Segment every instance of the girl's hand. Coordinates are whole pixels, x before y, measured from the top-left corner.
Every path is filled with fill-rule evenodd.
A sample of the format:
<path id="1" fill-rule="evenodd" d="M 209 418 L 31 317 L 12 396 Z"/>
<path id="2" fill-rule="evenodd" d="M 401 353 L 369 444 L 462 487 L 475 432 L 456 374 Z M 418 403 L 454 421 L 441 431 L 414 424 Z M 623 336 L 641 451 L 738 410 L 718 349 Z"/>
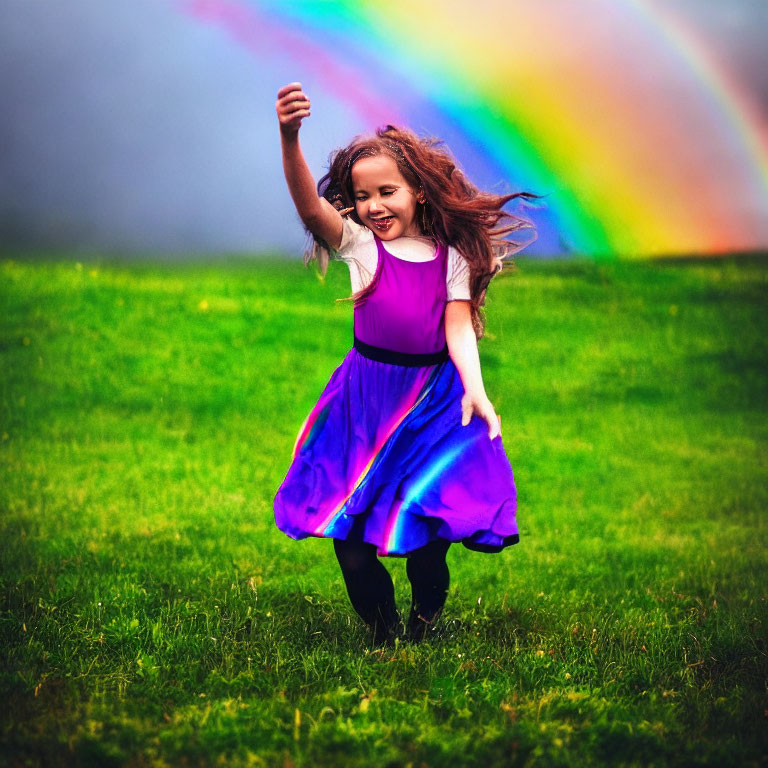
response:
<path id="1" fill-rule="evenodd" d="M 491 403 L 485 394 L 479 395 L 473 395 L 466 391 L 461 401 L 462 415 L 462 426 L 467 426 L 470 422 L 473 415 L 477 415 L 486 421 L 489 427 L 489 438 L 492 440 L 500 435 L 500 421 Z"/>
<path id="2" fill-rule="evenodd" d="M 303 92 L 299 82 L 294 82 L 282 87 L 277 94 L 276 109 L 281 131 L 285 136 L 296 135 L 301 127 L 302 120 L 310 115 L 310 101 Z"/>

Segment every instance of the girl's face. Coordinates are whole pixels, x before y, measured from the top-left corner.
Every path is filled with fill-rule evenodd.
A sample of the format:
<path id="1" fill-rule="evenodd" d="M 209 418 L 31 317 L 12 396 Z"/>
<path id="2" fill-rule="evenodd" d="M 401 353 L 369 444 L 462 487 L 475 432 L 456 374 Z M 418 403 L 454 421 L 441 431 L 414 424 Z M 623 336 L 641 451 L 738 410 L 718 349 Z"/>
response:
<path id="1" fill-rule="evenodd" d="M 417 195 L 400 172 L 394 160 L 387 155 L 380 155 L 362 158 L 355 163 L 351 171 L 356 211 L 362 223 L 369 228 L 382 240 L 393 240 L 400 237 L 417 237 L 422 234 L 416 221 Z"/>

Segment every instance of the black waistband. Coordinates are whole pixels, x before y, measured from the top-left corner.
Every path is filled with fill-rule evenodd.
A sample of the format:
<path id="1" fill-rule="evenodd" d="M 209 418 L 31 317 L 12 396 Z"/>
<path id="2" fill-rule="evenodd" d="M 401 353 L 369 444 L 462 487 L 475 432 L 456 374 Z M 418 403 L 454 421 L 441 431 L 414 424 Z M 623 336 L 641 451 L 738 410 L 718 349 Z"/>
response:
<path id="1" fill-rule="evenodd" d="M 443 350 L 435 353 L 415 354 L 398 352 L 367 344 L 354 336 L 354 347 L 362 356 L 379 362 L 410 367 L 417 367 L 435 365 L 447 361 L 449 357 L 447 345 Z"/>

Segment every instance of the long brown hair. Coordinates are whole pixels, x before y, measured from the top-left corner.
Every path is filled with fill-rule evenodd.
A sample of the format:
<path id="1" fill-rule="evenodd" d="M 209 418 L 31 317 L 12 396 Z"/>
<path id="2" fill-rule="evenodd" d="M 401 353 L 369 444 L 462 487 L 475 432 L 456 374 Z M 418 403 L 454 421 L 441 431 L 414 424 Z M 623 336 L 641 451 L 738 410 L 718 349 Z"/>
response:
<path id="1" fill-rule="evenodd" d="M 402 175 L 414 190 L 423 190 L 424 203 L 417 202 L 416 219 L 424 235 L 442 244 L 455 247 L 468 263 L 472 322 L 477 336 L 482 336 L 484 327 L 482 308 L 488 283 L 502 267 L 502 261 L 520 249 L 520 245 L 506 238 L 513 232 L 534 226 L 529 222 L 502 209 L 504 205 L 517 198 L 534 199 L 536 195 L 523 192 L 501 195 L 481 191 L 463 173 L 441 141 L 431 138 L 423 138 L 411 131 L 389 125 L 370 136 L 357 137 L 348 147 L 336 151 L 331 155 L 329 172 L 318 182 L 318 193 L 358 224 L 362 224 L 356 212 L 351 173 L 353 165 L 361 158 L 386 155 L 393 159 Z M 352 297 L 356 303 L 363 301 L 376 288 L 374 281 Z M 318 257 L 318 251 L 327 250 L 327 244 L 315 238 L 315 246 L 307 258 Z"/>

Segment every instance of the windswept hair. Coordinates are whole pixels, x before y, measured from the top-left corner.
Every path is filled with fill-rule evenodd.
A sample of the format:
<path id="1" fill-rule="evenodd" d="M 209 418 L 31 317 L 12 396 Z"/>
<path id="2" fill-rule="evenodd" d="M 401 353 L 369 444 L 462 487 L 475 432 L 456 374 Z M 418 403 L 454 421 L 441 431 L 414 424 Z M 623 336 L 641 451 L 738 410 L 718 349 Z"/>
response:
<path id="1" fill-rule="evenodd" d="M 502 262 L 520 249 L 521 245 L 507 238 L 510 234 L 524 228 L 533 229 L 531 223 L 502 209 L 505 205 L 516 198 L 533 199 L 538 196 L 523 192 L 499 195 L 481 191 L 466 176 L 440 140 L 423 138 L 411 131 L 389 125 L 370 136 L 357 137 L 348 147 L 336 151 L 331 155 L 329 172 L 317 183 L 318 194 L 326 199 L 344 215 L 349 215 L 357 224 L 363 224 L 356 213 L 351 168 L 362 158 L 385 155 L 393 159 L 402 175 L 414 190 L 424 190 L 425 203 L 417 203 L 416 219 L 423 235 L 447 246 L 454 246 L 468 263 L 473 327 L 478 338 L 482 336 L 484 327 L 483 304 L 488 283 L 502 267 Z M 320 268 L 324 271 L 327 261 L 327 244 L 315 237 L 315 246 L 306 258 L 320 257 Z M 365 300 L 375 287 L 375 281 L 352 297 L 356 304 Z"/>

